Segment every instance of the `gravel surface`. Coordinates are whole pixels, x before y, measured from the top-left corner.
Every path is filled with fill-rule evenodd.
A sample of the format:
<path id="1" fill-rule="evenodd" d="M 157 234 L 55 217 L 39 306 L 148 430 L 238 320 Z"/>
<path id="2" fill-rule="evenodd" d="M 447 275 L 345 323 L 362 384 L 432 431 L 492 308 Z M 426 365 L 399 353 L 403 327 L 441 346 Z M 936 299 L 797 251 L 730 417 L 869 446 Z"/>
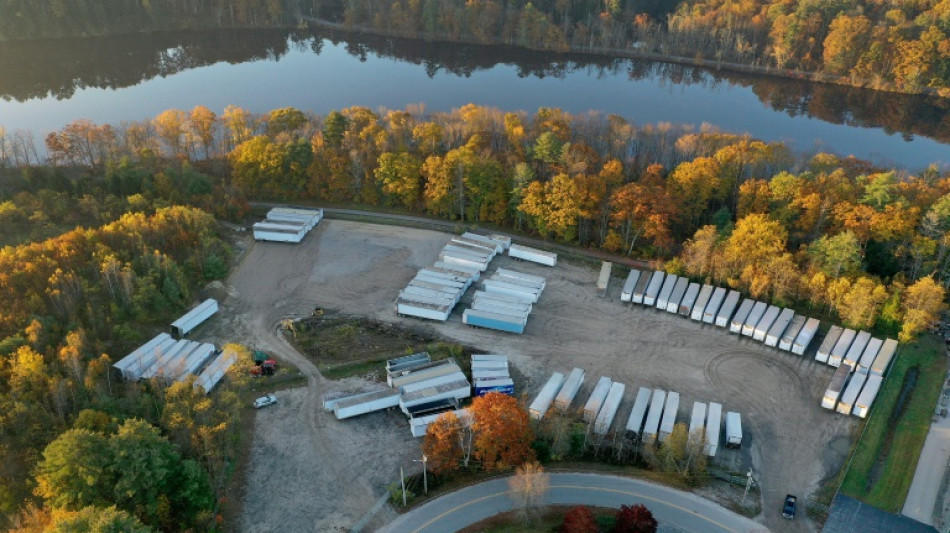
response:
<path id="1" fill-rule="evenodd" d="M 276 332 L 282 318 L 305 316 L 316 306 L 433 331 L 439 336 L 496 353 L 510 353 L 512 364 L 530 380 L 526 391 L 533 397 L 552 371 L 569 372 L 574 365 L 586 370 L 587 382 L 575 402 L 582 403 L 599 375 L 628 384 L 616 423 L 625 422 L 638 386 L 656 387 L 681 393 L 678 421 L 688 423 L 693 401 L 715 401 L 742 414 L 745 443 L 741 451 L 720 449 L 717 463 L 742 473 L 752 466 L 763 495 L 763 524 L 773 531 L 816 531 L 803 511 L 795 522 L 782 520 L 780 510 L 785 494 L 795 493 L 803 500 L 844 461 L 854 420 L 820 408 L 820 398 L 834 370 L 813 360 L 767 348 L 760 343 L 665 312 L 619 303 L 622 278 L 613 278 L 607 299 L 595 296 L 596 268 L 563 261 L 555 269 L 498 256 L 491 264 L 544 276 L 549 280 L 522 336 L 469 328 L 461 323 L 461 304 L 445 324 L 395 316 L 393 299 L 421 267 L 431 265 L 450 236 L 440 232 L 326 219 L 301 244 L 253 243 L 228 281 L 229 296 L 216 320 L 215 334 L 267 350 L 300 368 L 309 380 L 306 388 L 280 393 L 281 404 L 257 414 L 240 531 L 336 531 L 349 529 L 384 493 L 384 489 L 419 452 L 420 441 L 412 438 L 400 413 L 379 413 L 341 422 L 322 409 L 321 398 L 326 391 L 358 388 L 360 381 L 328 382 Z M 393 513 L 386 507 L 371 524 L 386 523 Z"/>

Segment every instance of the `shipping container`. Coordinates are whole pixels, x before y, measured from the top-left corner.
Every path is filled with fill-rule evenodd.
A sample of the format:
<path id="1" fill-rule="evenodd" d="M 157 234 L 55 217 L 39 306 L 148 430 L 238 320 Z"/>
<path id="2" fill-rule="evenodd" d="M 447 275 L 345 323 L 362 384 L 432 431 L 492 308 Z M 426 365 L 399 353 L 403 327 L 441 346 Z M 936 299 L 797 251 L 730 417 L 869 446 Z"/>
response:
<path id="1" fill-rule="evenodd" d="M 489 263 L 475 258 L 462 256 L 458 254 L 446 252 L 440 252 L 438 257 L 440 262 L 446 263 L 452 266 L 457 266 L 476 269 L 483 272 L 483 271 L 487 270 Z"/>
<path id="2" fill-rule="evenodd" d="M 469 232 L 465 232 L 460 237 L 469 241 L 486 246 L 493 246 L 497 253 L 502 253 L 507 249 L 503 240 Z M 508 243 L 510 244 L 510 239 L 508 239 Z"/>
<path id="3" fill-rule="evenodd" d="M 710 324 L 714 324 L 716 319 L 717 314 L 726 298 L 727 290 L 721 287 L 714 288 L 714 290 L 710 298 L 703 311 L 702 320 L 705 323 Z"/>
<path id="4" fill-rule="evenodd" d="M 385 389 L 369 395 L 363 395 L 354 398 L 338 401 L 334 407 L 334 414 L 336 418 L 340 420 L 389 408 L 399 406 L 400 396 L 399 392 L 393 389 Z"/>
<path id="5" fill-rule="evenodd" d="M 473 363 L 477 361 L 482 362 L 490 361 L 493 362 L 503 362 L 507 364 L 510 358 L 506 355 L 498 354 L 472 354 L 470 358 Z"/>
<path id="6" fill-rule="evenodd" d="M 841 395 L 836 409 L 840 414 L 850 415 L 856 401 L 867 378 L 867 374 L 859 372 L 855 372 L 852 376 L 847 386 Z M 841 366 L 849 366 L 844 364 Z"/>
<path id="7" fill-rule="evenodd" d="M 640 270 L 632 269 L 628 274 L 622 290 L 620 298 L 621 302 L 628 303 L 632 301 L 633 293 L 640 276 Z"/>
<path id="8" fill-rule="evenodd" d="M 227 347 L 219 356 L 210 361 L 200 373 L 194 383 L 195 388 L 201 387 L 207 395 L 215 386 L 226 374 L 228 370 L 238 359 L 237 353 Z"/>
<path id="9" fill-rule="evenodd" d="M 189 376 L 198 375 L 201 369 L 216 355 L 217 351 L 216 347 L 212 344 L 208 343 L 202 343 L 197 347 L 188 353 L 186 357 L 178 362 L 175 366 L 162 372 L 162 378 L 166 384 L 170 384 L 175 381 L 185 381 Z"/>
<path id="10" fill-rule="evenodd" d="M 447 374 L 435 375 L 419 381 L 406 383 L 397 388 L 402 394 L 410 393 L 418 391 L 442 384 L 451 383 L 467 379 L 467 378 L 460 368 L 459 368 Z"/>
<path id="11" fill-rule="evenodd" d="M 650 398 L 653 392 L 650 388 L 640 387 L 637 394 L 632 410 L 630 414 L 625 428 L 628 437 L 635 440 L 639 439 L 643 425 L 645 416 L 650 403 Z"/>
<path id="12" fill-rule="evenodd" d="M 179 339 L 185 336 L 196 327 L 216 313 L 219 307 L 217 300 L 210 298 L 204 301 L 200 304 L 171 324 L 172 335 Z"/>
<path id="13" fill-rule="evenodd" d="M 508 250 L 508 255 L 513 258 L 533 262 L 552 267 L 556 265 L 557 259 L 557 254 L 552 252 L 548 252 L 524 246 L 512 244 Z"/>
<path id="14" fill-rule="evenodd" d="M 656 305 L 656 301 L 664 283 L 665 273 L 660 271 L 655 271 L 652 275 L 649 283 L 645 291 L 642 303 L 647 306 L 653 307 L 652 306 Z"/>
<path id="15" fill-rule="evenodd" d="M 884 376 L 887 371 L 890 364 L 897 351 L 898 343 L 895 339 L 886 339 L 883 344 L 880 350 L 871 366 L 871 373 L 877 375 Z"/>
<path id="16" fill-rule="evenodd" d="M 690 316 L 691 319 L 697 321 L 702 321 L 705 309 L 709 302 L 715 289 L 712 285 L 707 284 L 702 286 L 692 310 Z"/>
<path id="17" fill-rule="evenodd" d="M 433 266 L 436 268 L 447 271 L 457 276 L 464 277 L 469 277 L 474 282 L 478 281 L 481 275 L 481 271 L 474 267 L 470 267 L 461 265 L 453 265 L 440 261 L 436 261 Z"/>
<path id="18" fill-rule="evenodd" d="M 609 431 L 621 403 L 625 389 L 624 383 L 614 382 L 611 386 L 602 407 L 595 420 L 593 432 L 597 434 L 602 435 L 606 435 Z"/>
<path id="19" fill-rule="evenodd" d="M 851 370 L 850 365 L 841 364 L 837 369 L 831 379 L 828 387 L 825 392 L 821 403 L 822 407 L 833 411 L 839 398 L 846 386 Z"/>
<path id="20" fill-rule="evenodd" d="M 820 327 L 820 320 L 813 318 L 809 318 L 796 338 L 792 346 L 792 353 L 803 355 L 808 347 L 811 343 Z"/>
<path id="21" fill-rule="evenodd" d="M 558 372 L 554 372 L 529 407 L 529 415 L 536 420 L 543 418 L 565 381 L 565 376 Z"/>
<path id="22" fill-rule="evenodd" d="M 678 279 L 670 296 L 667 304 L 666 311 L 670 313 L 678 313 L 680 304 L 689 285 L 688 278 L 682 277 Z"/>
<path id="23" fill-rule="evenodd" d="M 526 323 L 526 319 L 518 319 L 517 317 L 475 309 L 466 309 L 463 313 L 462 320 L 464 324 L 472 326 L 519 334 L 523 333 Z"/>
<path id="24" fill-rule="evenodd" d="M 827 364 L 834 367 L 837 367 L 842 364 L 843 360 L 855 338 L 857 335 L 857 331 L 850 329 L 845 329 L 832 350 L 828 358 Z"/>
<path id="25" fill-rule="evenodd" d="M 706 442 L 704 447 L 704 451 L 707 456 L 713 457 L 717 454 L 720 438 L 722 415 L 722 407 L 720 403 L 710 402 L 707 414 L 706 431 Z"/>
<path id="26" fill-rule="evenodd" d="M 459 246 L 447 245 L 440 251 L 440 259 L 444 256 L 450 256 L 478 263 L 489 264 L 492 258 L 491 253 L 487 251 L 483 252 L 476 251 Z"/>
<path id="27" fill-rule="evenodd" d="M 731 290 L 727 295 L 722 305 L 716 314 L 715 325 L 719 327 L 729 327 L 734 312 L 738 306 L 741 295 L 737 290 Z"/>
<path id="28" fill-rule="evenodd" d="M 396 304 L 396 310 L 398 315 L 403 316 L 411 316 L 415 317 L 441 321 L 446 321 L 451 311 L 451 306 L 430 301 L 426 301 L 419 298 L 398 298 Z"/>
<path id="29" fill-rule="evenodd" d="M 407 369 L 418 365 L 430 362 L 431 358 L 428 352 L 421 352 L 388 360 L 386 361 L 386 369 L 389 373 Z"/>
<path id="30" fill-rule="evenodd" d="M 666 392 L 659 389 L 654 389 L 648 412 L 642 433 L 642 442 L 649 444 L 656 440 L 658 435 L 663 411 L 666 401 Z"/>
<path id="31" fill-rule="evenodd" d="M 696 302 L 696 299 L 700 291 L 700 283 L 690 283 L 679 305 L 679 314 L 686 317 L 689 317 Z"/>
<path id="32" fill-rule="evenodd" d="M 507 360 L 472 360 L 470 364 L 473 372 L 477 370 L 503 370 L 507 371 L 509 367 Z"/>
<path id="33" fill-rule="evenodd" d="M 694 402 L 689 426 L 688 441 L 691 443 L 696 443 L 700 444 L 705 442 L 705 422 L 707 407 L 706 403 L 698 402 Z"/>
<path id="34" fill-rule="evenodd" d="M 742 335 L 747 336 L 753 336 L 756 328 L 768 309 L 768 305 L 763 302 L 755 302 L 755 304 L 752 308 L 742 328 Z"/>
<path id="35" fill-rule="evenodd" d="M 490 279 L 487 279 L 482 282 L 485 292 L 505 294 L 522 300 L 532 304 L 537 302 L 541 292 L 527 287 Z"/>
<path id="36" fill-rule="evenodd" d="M 472 369 L 472 375 L 473 379 L 485 379 L 508 378 L 510 377 L 508 369 Z"/>
<path id="37" fill-rule="evenodd" d="M 815 359 L 820 362 L 827 363 L 831 353 L 841 336 L 844 330 L 841 326 L 832 325 L 818 349 L 816 355 Z"/>
<path id="38" fill-rule="evenodd" d="M 776 306 L 770 305 L 766 310 L 755 327 L 753 334 L 753 339 L 755 340 L 764 342 L 767 335 L 773 325 L 778 318 L 782 310 Z"/>
<path id="39" fill-rule="evenodd" d="M 488 245 L 484 245 L 469 241 L 463 238 L 457 237 L 453 237 L 446 246 L 450 246 L 457 247 L 475 252 L 476 253 L 486 255 L 490 260 L 494 258 L 497 253 L 497 249 L 495 247 Z"/>
<path id="40" fill-rule="evenodd" d="M 656 299 L 656 307 L 659 309 L 666 309 L 673 290 L 680 276 L 675 275 L 667 275 L 665 279 L 662 287 Z"/>
<path id="41" fill-rule="evenodd" d="M 598 296 L 602 297 L 606 297 L 607 293 L 612 270 L 612 262 L 603 261 L 598 278 L 596 287 Z"/>
<path id="42" fill-rule="evenodd" d="M 473 385 L 476 396 L 482 396 L 491 392 L 496 392 L 509 395 L 514 395 L 514 384 L 512 379 L 508 378 L 493 378 L 489 379 L 475 379 Z"/>
<path id="43" fill-rule="evenodd" d="M 765 336 L 765 346 L 777 347 L 780 339 L 781 339 L 787 329 L 795 314 L 794 310 L 786 308 L 780 312 L 778 316 L 768 330 Z"/>
<path id="44" fill-rule="evenodd" d="M 778 346 L 780 350 L 791 351 L 794 342 L 804 326 L 808 318 L 800 314 L 795 314 L 795 315 L 780 339 Z"/>
<path id="45" fill-rule="evenodd" d="M 594 421 L 599 413 L 604 401 L 606 398 L 613 381 L 606 377 L 600 377 L 583 409 L 583 417 L 584 421 L 589 423 Z"/>
<path id="46" fill-rule="evenodd" d="M 528 274 L 522 272 L 499 267 L 496 271 L 496 275 L 502 275 L 515 278 L 519 278 L 528 281 L 540 284 L 540 286 L 543 290 L 546 284 L 546 278 L 539 276 Z"/>
<path id="47" fill-rule="evenodd" d="M 387 384 L 391 387 L 398 388 L 402 386 L 453 373 L 461 372 L 461 369 L 455 361 L 451 359 L 444 359 L 423 364 L 404 371 L 388 373 L 387 380 Z"/>
<path id="48" fill-rule="evenodd" d="M 460 400 L 471 396 L 471 386 L 467 379 L 463 379 L 452 383 L 445 383 L 417 391 L 402 394 L 399 400 L 400 409 L 406 414 L 408 408 L 412 407 L 419 404 L 447 398 L 454 398 Z"/>
<path id="49" fill-rule="evenodd" d="M 114 365 L 118 368 L 122 374 L 124 379 L 131 381 L 135 381 L 141 379 L 145 372 L 155 364 L 160 356 L 172 347 L 177 341 L 166 334 L 161 334 L 165 336 L 156 344 L 154 344 L 155 338 L 151 341 Z"/>
<path id="50" fill-rule="evenodd" d="M 742 431 L 741 418 L 740 414 L 736 412 L 727 412 L 725 428 L 726 432 L 726 440 L 725 444 L 727 448 L 737 448 L 741 447 L 742 439 L 743 435 Z"/>
<path id="51" fill-rule="evenodd" d="M 184 355 L 198 347 L 200 343 L 182 339 L 177 341 L 166 350 L 162 351 L 151 365 L 142 372 L 141 379 L 150 379 L 161 373 L 168 366 L 175 363 L 180 354 Z"/>
<path id="52" fill-rule="evenodd" d="M 489 234 L 489 238 L 494 242 L 501 246 L 500 253 L 506 250 L 511 246 L 512 242 L 511 237 L 505 235 L 497 234 Z"/>
<path id="53" fill-rule="evenodd" d="M 526 324 L 527 318 L 529 314 L 527 310 L 514 308 L 507 304 L 498 304 L 482 300 L 472 304 L 470 309 L 474 311 L 481 311 L 511 317 L 517 322 Z"/>
<path id="54" fill-rule="evenodd" d="M 585 371 L 579 368 L 574 368 L 568 376 L 554 400 L 554 407 L 563 411 L 567 411 L 583 383 L 585 376 Z"/>
<path id="55" fill-rule="evenodd" d="M 490 279 L 512 284 L 526 287 L 540 293 L 542 292 L 546 284 L 545 282 L 541 281 L 530 280 L 519 276 L 510 275 L 506 273 L 500 273 L 496 272 Z"/>
<path id="56" fill-rule="evenodd" d="M 868 374 L 866 382 L 854 405 L 852 414 L 861 418 L 866 418 L 880 389 L 883 380 L 883 376 L 872 373 Z"/>
<path id="57" fill-rule="evenodd" d="M 746 298 L 742 302 L 737 311 L 730 321 L 730 332 L 740 334 L 750 313 L 756 302 L 750 298 Z"/>
<path id="58" fill-rule="evenodd" d="M 420 417 L 412 418 L 409 421 L 410 428 L 412 436 L 418 438 L 424 437 L 427 432 L 428 426 L 435 422 L 440 417 L 449 412 L 454 413 L 460 421 L 464 415 L 465 409 L 461 410 L 449 410 Z"/>
<path id="59" fill-rule="evenodd" d="M 640 304 L 644 304 L 644 295 L 653 276 L 654 272 L 652 271 L 642 271 L 639 277 L 633 292 L 631 300 L 632 303 Z"/>
<path id="60" fill-rule="evenodd" d="M 666 401 L 658 435 L 659 442 L 664 442 L 672 432 L 674 428 L 676 420 L 679 402 L 679 393 L 675 392 L 667 392 Z"/>
<path id="61" fill-rule="evenodd" d="M 347 391 L 336 391 L 324 393 L 323 398 L 322 397 L 324 410 L 332 413 L 336 404 L 341 401 L 378 394 L 382 390 L 390 391 L 389 388 L 377 388 L 367 391 L 362 391 L 354 393 Z"/>
<path id="62" fill-rule="evenodd" d="M 872 338 L 868 343 L 860 358 L 856 371 L 866 373 L 870 372 L 870 370 L 875 360 L 883 345 L 884 341 L 878 338 Z"/>
<path id="63" fill-rule="evenodd" d="M 843 362 L 849 364 L 854 369 L 856 369 L 861 357 L 871 338 L 871 333 L 864 331 L 859 331 L 843 359 Z"/>
<path id="64" fill-rule="evenodd" d="M 283 242 L 296 243 L 300 243 L 307 232 L 306 229 L 293 230 L 289 228 L 285 230 L 260 228 L 258 227 L 260 223 L 256 223 L 252 228 L 253 237 L 257 241 Z"/>

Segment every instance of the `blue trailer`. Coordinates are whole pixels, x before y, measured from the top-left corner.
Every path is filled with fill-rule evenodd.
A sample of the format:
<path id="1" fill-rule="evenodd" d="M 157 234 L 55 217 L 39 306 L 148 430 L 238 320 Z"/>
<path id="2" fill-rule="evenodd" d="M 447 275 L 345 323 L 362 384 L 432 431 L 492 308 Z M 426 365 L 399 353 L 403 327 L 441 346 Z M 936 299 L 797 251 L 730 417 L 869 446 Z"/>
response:
<path id="1" fill-rule="evenodd" d="M 519 334 L 523 333 L 526 320 L 517 320 L 515 317 L 488 312 L 483 310 L 468 309 L 463 312 L 463 323 L 471 326 L 491 329 L 515 333 Z"/>

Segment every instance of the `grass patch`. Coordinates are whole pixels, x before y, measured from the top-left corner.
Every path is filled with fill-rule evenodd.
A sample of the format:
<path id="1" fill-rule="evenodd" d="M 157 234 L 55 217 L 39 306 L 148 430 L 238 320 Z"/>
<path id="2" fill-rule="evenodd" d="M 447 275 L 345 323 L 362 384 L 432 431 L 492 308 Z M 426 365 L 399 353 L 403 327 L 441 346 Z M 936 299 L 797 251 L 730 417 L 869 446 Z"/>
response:
<path id="1" fill-rule="evenodd" d="M 940 339 L 934 335 L 926 335 L 914 343 L 902 345 L 877 398 L 863 435 L 854 453 L 850 467 L 840 488 L 842 493 L 889 512 L 900 512 L 907 495 L 947 371 L 945 349 Z M 905 381 L 912 381 L 915 374 L 917 379 L 911 388 L 905 386 Z M 903 390 L 906 397 L 902 405 L 897 404 Z"/>

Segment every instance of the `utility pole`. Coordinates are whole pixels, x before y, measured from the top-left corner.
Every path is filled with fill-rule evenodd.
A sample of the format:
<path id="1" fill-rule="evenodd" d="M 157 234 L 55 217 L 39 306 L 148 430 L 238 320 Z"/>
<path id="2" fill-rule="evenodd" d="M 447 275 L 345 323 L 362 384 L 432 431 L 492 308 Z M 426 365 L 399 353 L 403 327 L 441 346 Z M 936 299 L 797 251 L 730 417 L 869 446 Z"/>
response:
<path id="1" fill-rule="evenodd" d="M 405 484 L 403 467 L 400 467 L 400 471 L 401 481 L 402 492 L 403 506 L 406 507 L 407 505 L 406 491 Z"/>
<path id="2" fill-rule="evenodd" d="M 427 457 L 424 453 L 421 461 L 415 459 L 414 462 L 421 462 L 423 466 L 424 480 L 424 494 L 427 495 Z"/>
<path id="3" fill-rule="evenodd" d="M 752 479 L 753 471 L 751 466 L 747 474 L 747 481 L 741 505 L 744 507 L 745 505 L 747 495 L 750 489 L 753 482 L 753 477 Z"/>

